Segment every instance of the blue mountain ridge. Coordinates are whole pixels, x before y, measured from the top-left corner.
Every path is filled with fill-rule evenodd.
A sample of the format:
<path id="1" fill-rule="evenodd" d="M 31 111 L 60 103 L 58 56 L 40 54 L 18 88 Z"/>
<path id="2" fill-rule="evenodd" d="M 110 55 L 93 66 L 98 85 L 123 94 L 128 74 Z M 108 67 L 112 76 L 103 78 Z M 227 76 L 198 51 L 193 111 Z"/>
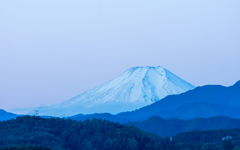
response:
<path id="1" fill-rule="evenodd" d="M 3 121 L 17 118 L 18 116 L 18 115 L 8 112 L 2 109 L 0 109 L 0 121 Z"/>
<path id="2" fill-rule="evenodd" d="M 222 116 L 217 116 L 209 118 L 197 118 L 189 120 L 171 119 L 164 119 L 160 117 L 154 116 L 142 122 L 133 122 L 125 123 L 125 125 L 129 126 L 133 125 L 139 128 L 148 132 L 156 134 L 162 136 L 171 136 L 175 135 L 179 133 L 197 130 L 203 131 L 204 130 L 212 130 L 229 129 L 240 128 L 240 120 L 238 119 L 233 119 L 228 117 Z"/>
<path id="3" fill-rule="evenodd" d="M 113 115 L 109 113 L 103 113 L 91 114 L 85 115 L 81 114 L 69 117 L 70 118 L 76 120 L 83 120 L 96 118 L 100 118 L 111 121 L 115 122 L 124 123 L 136 121 L 142 121 L 147 119 L 153 116 L 159 116 L 166 119 L 173 118 L 186 119 L 191 119 L 199 117 L 207 118 L 219 115 L 225 116 L 237 119 L 240 119 L 240 80 L 232 86 L 226 87 L 218 85 L 209 85 L 198 87 L 194 89 L 178 95 L 170 95 L 163 99 L 152 104 L 131 112 L 126 112 L 120 113 L 116 115 Z M 2 113 L 0 119 L 3 120 L 14 118 L 18 115 L 12 114 L 2 110 Z"/>
<path id="4" fill-rule="evenodd" d="M 232 111 L 229 107 L 232 107 L 237 108 L 233 110 L 240 112 L 236 109 L 240 107 L 240 81 L 236 82 L 233 86 L 226 87 L 218 85 L 208 85 L 200 87 L 198 87 L 194 89 L 178 95 L 172 95 L 168 96 L 165 98 L 150 105 L 146 106 L 134 111 L 129 112 L 125 112 L 117 114 L 116 116 L 127 119 L 133 119 L 142 118 L 146 119 L 157 114 L 161 117 L 161 113 L 168 111 L 177 111 L 173 109 L 176 109 L 182 106 L 187 104 L 192 103 L 192 105 L 199 105 L 196 103 L 205 102 L 205 107 L 203 107 L 202 106 L 202 111 L 206 114 L 211 114 L 214 108 L 216 112 L 224 112 L 228 113 L 227 110 L 223 110 L 224 106 L 228 107 L 228 110 L 228 111 Z M 174 114 L 173 112 L 171 118 L 178 118 L 179 113 Z M 186 116 L 182 115 L 181 117 L 184 118 L 188 118 L 189 113 L 185 113 Z M 231 115 L 228 117 L 239 118 L 240 116 L 240 115 L 236 116 L 237 115 L 233 116 Z M 189 108 L 184 110 L 187 111 L 193 107 L 188 107 Z M 220 114 L 215 113 L 217 114 L 214 115 L 225 115 L 224 113 Z M 209 108 L 213 108 L 209 110 L 205 109 L 207 107 Z M 193 117 L 200 117 L 197 115 Z M 217 107 L 218 107 L 219 110 L 217 111 Z"/>

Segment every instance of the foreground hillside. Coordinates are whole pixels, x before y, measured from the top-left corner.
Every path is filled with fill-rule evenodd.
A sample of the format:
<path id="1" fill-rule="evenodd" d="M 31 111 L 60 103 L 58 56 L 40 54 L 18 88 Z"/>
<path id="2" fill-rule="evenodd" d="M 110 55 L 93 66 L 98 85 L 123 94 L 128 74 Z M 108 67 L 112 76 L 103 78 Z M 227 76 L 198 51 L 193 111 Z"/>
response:
<path id="1" fill-rule="evenodd" d="M 15 147 L 5 148 L 0 148 L 0 150 L 52 150 L 52 149 L 48 147 L 38 146 L 13 146 Z"/>
<path id="2" fill-rule="evenodd" d="M 33 117 L 25 116 L 7 121 L 0 122 L 0 150 L 43 150 L 41 149 L 50 150 L 50 149 L 59 150 L 124 150 L 178 150 L 232 150 L 235 146 L 235 150 L 239 150 L 240 136 L 240 129 L 200 131 L 193 131 L 177 134 L 179 135 L 173 136 L 172 142 L 169 141 L 169 137 L 164 138 L 143 131 L 133 126 L 129 127 L 115 123 L 99 119 L 88 120 L 84 121 L 75 121 L 68 119 L 68 120 L 57 118 L 50 118 L 46 119 L 34 116 Z M 231 141 L 222 142 L 221 138 L 230 135 L 234 139 Z M 166 127 L 162 126 L 163 130 Z"/>
<path id="3" fill-rule="evenodd" d="M 68 119 L 68 120 L 57 118 L 49 118 L 47 119 L 34 116 L 33 117 L 27 116 L 22 117 L 18 117 L 17 119 L 6 121 L 0 122 L 0 149 L 2 148 L 18 146 L 39 145 L 48 147 L 59 150 L 64 149 L 75 150 L 79 149 L 88 150 L 101 150 L 106 149 L 117 150 L 126 149 L 133 150 L 150 149 L 148 150 L 157 149 L 166 149 L 167 143 L 166 139 L 146 132 L 139 129 L 133 126 L 129 127 L 116 123 L 111 122 L 99 119 L 88 120 L 81 122 L 75 121 Z"/>
<path id="4" fill-rule="evenodd" d="M 160 117 L 155 116 L 141 122 L 131 122 L 124 124 L 129 126 L 133 125 L 143 130 L 162 136 L 172 136 L 182 132 L 185 132 L 195 130 L 216 130 L 223 129 L 240 128 L 240 120 L 238 119 L 234 119 L 223 116 L 217 116 L 209 118 L 198 118 L 190 120 L 169 119 L 164 119 Z"/>
<path id="5" fill-rule="evenodd" d="M 169 149 L 174 150 L 178 150 L 188 148 L 187 150 L 240 150 L 240 129 L 229 129 L 225 130 L 218 130 L 198 131 L 193 131 L 181 133 L 177 135 L 172 137 L 172 146 L 169 147 Z M 230 140 L 222 140 L 223 137 L 228 137 L 226 136 L 230 136 L 233 138 Z"/>

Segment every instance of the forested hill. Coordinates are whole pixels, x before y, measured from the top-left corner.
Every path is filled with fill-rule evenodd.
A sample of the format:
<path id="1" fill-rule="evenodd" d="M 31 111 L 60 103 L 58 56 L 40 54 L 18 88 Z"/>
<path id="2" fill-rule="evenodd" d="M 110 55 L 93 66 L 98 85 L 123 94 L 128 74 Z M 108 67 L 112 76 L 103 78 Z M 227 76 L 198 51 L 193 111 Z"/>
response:
<path id="1" fill-rule="evenodd" d="M 226 130 L 214 130 L 200 131 L 194 130 L 196 131 L 192 131 L 180 133 L 174 136 L 173 137 L 173 141 L 177 143 L 179 142 L 182 143 L 205 143 L 222 142 L 222 138 L 227 136 L 231 136 L 232 137 L 232 141 L 233 143 L 237 143 L 236 145 L 240 146 L 240 129 L 228 129 Z"/>
<path id="2" fill-rule="evenodd" d="M 99 118 L 103 119 L 108 120 L 112 122 L 125 123 L 127 123 L 129 120 L 121 118 L 115 115 L 113 115 L 109 113 L 97 113 L 95 114 L 91 114 L 87 115 L 79 114 L 68 118 L 71 118 L 69 119 L 80 121 L 80 120 L 83 121 L 87 119 L 90 119 L 91 120 L 95 118 L 96 119 L 101 119 Z"/>
<path id="3" fill-rule="evenodd" d="M 25 116 L 23 117 L 19 117 L 15 119 L 0 122 L 0 149 L 8 147 L 20 146 L 39 145 L 49 147 L 53 149 L 63 150 L 64 149 L 75 150 L 79 149 L 84 150 L 110 150 L 120 150 L 124 149 L 129 150 L 139 150 L 143 149 L 147 150 L 162 149 L 166 149 L 167 143 L 166 139 L 146 132 L 139 129 L 133 126 L 129 127 L 116 123 L 110 122 L 105 120 L 97 119 L 81 121 L 74 121 L 69 119 L 67 120 L 59 118 L 44 118 L 33 116 Z"/>
<path id="4" fill-rule="evenodd" d="M 52 150 L 52 149 L 48 147 L 39 146 L 33 145 L 35 146 L 16 146 L 8 148 L 0 148 L 0 150 Z"/>
<path id="5" fill-rule="evenodd" d="M 143 131 L 133 126 L 128 127 L 120 124 L 98 119 L 88 120 L 81 122 L 82 121 L 67 120 L 59 118 L 42 118 L 34 116 L 33 117 L 26 116 L 6 121 L 0 122 L 0 150 L 37 150 L 44 149 L 48 150 L 52 149 L 57 150 L 116 150 L 169 150 L 201 150 L 205 149 L 210 150 L 227 150 L 230 146 L 232 150 L 234 146 L 239 146 L 240 140 L 240 129 L 221 130 L 211 131 L 192 131 L 184 133 L 181 133 L 173 137 L 173 140 L 170 145 L 169 137 L 164 138 Z M 229 135 L 232 136 L 233 140 L 226 143 L 222 142 L 221 138 Z M 236 150 L 240 147 L 235 147 Z"/>
<path id="6" fill-rule="evenodd" d="M 229 129 L 227 130 L 218 130 L 198 131 L 192 131 L 181 133 L 177 135 L 172 137 L 171 147 L 170 145 L 168 148 L 170 150 L 240 150 L 240 129 Z M 232 138 L 228 140 L 223 140 L 221 139 L 228 136 Z"/>
<path id="7" fill-rule="evenodd" d="M 178 134 L 177 135 L 172 137 L 172 143 L 173 147 L 170 148 L 173 150 L 178 150 L 185 147 L 186 148 L 187 146 L 189 150 L 215 150 L 240 150 L 240 129 L 229 129 L 227 130 L 218 130 L 198 131 L 191 131 Z M 230 140 L 223 140 L 221 139 L 228 136 L 232 137 L 231 138 Z"/>
<path id="8" fill-rule="evenodd" d="M 164 119 L 160 117 L 154 116 L 142 122 L 131 122 L 124 124 L 129 126 L 132 125 L 138 127 L 143 130 L 162 136 L 172 136 L 182 132 L 185 132 L 193 130 L 214 130 L 225 129 L 236 128 L 240 128 L 240 120 L 238 119 L 233 119 L 228 117 L 222 116 L 217 116 L 209 118 L 198 118 L 190 120 L 169 119 Z"/>

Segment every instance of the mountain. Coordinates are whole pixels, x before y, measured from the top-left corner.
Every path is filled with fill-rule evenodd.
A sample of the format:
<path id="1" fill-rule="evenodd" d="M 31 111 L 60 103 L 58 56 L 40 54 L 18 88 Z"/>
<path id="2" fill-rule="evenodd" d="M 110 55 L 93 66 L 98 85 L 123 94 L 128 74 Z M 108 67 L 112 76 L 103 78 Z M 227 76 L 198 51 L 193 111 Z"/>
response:
<path id="1" fill-rule="evenodd" d="M 218 85 L 207 85 L 202 87 L 198 87 L 194 89 L 178 95 L 172 95 L 168 96 L 160 101 L 158 101 L 152 104 L 139 109 L 134 111 L 121 113 L 117 114 L 117 116 L 122 118 L 129 119 L 145 118 L 145 119 L 155 115 L 159 113 L 160 114 L 164 111 L 171 111 L 180 107 L 186 104 L 191 103 L 208 102 L 214 104 L 223 105 L 238 108 L 240 107 L 240 81 L 239 81 L 232 86 L 228 87 L 226 87 Z M 207 111 L 209 110 L 205 110 L 207 115 L 208 114 L 212 113 Z M 187 107 L 189 108 L 185 111 L 189 111 L 189 109 L 193 109 L 195 108 Z M 186 117 L 182 115 L 182 114 L 176 114 L 176 117 L 177 116 L 181 115 L 183 116 L 180 117 Z M 240 116 L 238 112 L 236 115 Z M 189 114 L 186 114 L 187 118 Z"/>
<path id="2" fill-rule="evenodd" d="M 191 90 L 195 88 L 194 86 L 181 79 L 166 69 L 162 67 L 158 66 L 159 67 L 134 67 L 126 71 L 122 74 L 114 79 L 108 82 L 90 90 L 83 93 L 69 100 L 62 103 L 46 107 L 37 108 L 39 115 L 47 115 L 64 117 L 79 114 L 108 113 L 114 114 L 125 111 L 131 111 L 153 103 L 169 95 L 178 94 Z M 34 114 L 33 110 L 30 114 Z"/>
<path id="3" fill-rule="evenodd" d="M 14 118 L 18 117 L 18 115 L 11 113 L 7 112 L 4 110 L 0 109 L 0 121 L 8 120 L 12 119 L 16 119 Z"/>
<path id="4" fill-rule="evenodd" d="M 219 104 L 215 104 L 207 102 L 196 102 L 194 103 L 188 103 L 181 106 L 173 110 L 165 111 L 161 111 L 154 114 L 154 116 L 160 116 L 163 118 L 167 119 L 172 118 L 185 119 L 193 119 L 198 117 L 205 118 L 209 118 L 215 116 L 224 116 L 233 118 L 238 119 L 240 119 L 240 114 L 239 116 L 240 108 L 224 105 Z"/>
<path id="5" fill-rule="evenodd" d="M 133 125 L 143 130 L 162 136 L 172 136 L 182 132 L 185 132 L 193 130 L 216 130 L 223 129 L 240 128 L 240 120 L 238 119 L 233 119 L 228 117 L 222 116 L 217 116 L 209 118 L 197 118 L 190 120 L 169 119 L 169 120 L 161 118 L 161 117 L 154 116 L 142 122 L 131 122 L 124 124 L 129 126 Z"/>
<path id="6" fill-rule="evenodd" d="M 151 115 L 138 118 L 121 118 L 121 117 L 117 115 L 113 115 L 108 113 L 96 114 L 82 115 L 84 114 L 76 115 L 68 118 L 75 120 L 83 120 L 81 121 L 88 119 L 92 120 L 93 118 L 100 119 L 100 118 L 114 122 L 122 123 L 133 122 L 140 122 L 152 117 L 153 116 L 158 116 L 162 118 L 167 119 L 176 118 L 186 120 L 193 119 L 199 117 L 204 118 L 208 118 L 216 116 L 224 116 L 236 119 L 240 119 L 240 114 L 239 116 L 240 108 L 238 107 L 233 107 L 225 105 L 215 104 L 207 102 L 197 102 L 193 103 L 188 103 L 181 106 L 175 109 L 166 111 L 162 111 L 155 113 Z"/>

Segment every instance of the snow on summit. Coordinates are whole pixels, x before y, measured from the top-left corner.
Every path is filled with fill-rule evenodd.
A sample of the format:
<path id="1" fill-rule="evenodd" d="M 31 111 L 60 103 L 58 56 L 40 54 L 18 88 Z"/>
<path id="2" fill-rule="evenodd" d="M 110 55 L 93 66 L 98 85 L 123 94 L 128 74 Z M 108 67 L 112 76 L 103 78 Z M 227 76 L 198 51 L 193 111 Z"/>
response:
<path id="1" fill-rule="evenodd" d="M 37 108 L 39 115 L 57 116 L 61 117 L 72 116 L 78 114 L 107 113 L 105 112 L 115 114 L 121 112 L 127 111 L 131 111 L 142 107 L 148 105 L 169 95 L 182 93 L 195 88 L 196 87 L 192 85 L 178 77 L 166 69 L 162 67 L 158 66 L 159 67 L 134 67 L 126 71 L 122 74 L 115 78 L 99 86 L 85 92 L 73 98 L 62 103 L 49 106 L 45 107 Z M 35 112 L 33 110 L 32 114 Z"/>

